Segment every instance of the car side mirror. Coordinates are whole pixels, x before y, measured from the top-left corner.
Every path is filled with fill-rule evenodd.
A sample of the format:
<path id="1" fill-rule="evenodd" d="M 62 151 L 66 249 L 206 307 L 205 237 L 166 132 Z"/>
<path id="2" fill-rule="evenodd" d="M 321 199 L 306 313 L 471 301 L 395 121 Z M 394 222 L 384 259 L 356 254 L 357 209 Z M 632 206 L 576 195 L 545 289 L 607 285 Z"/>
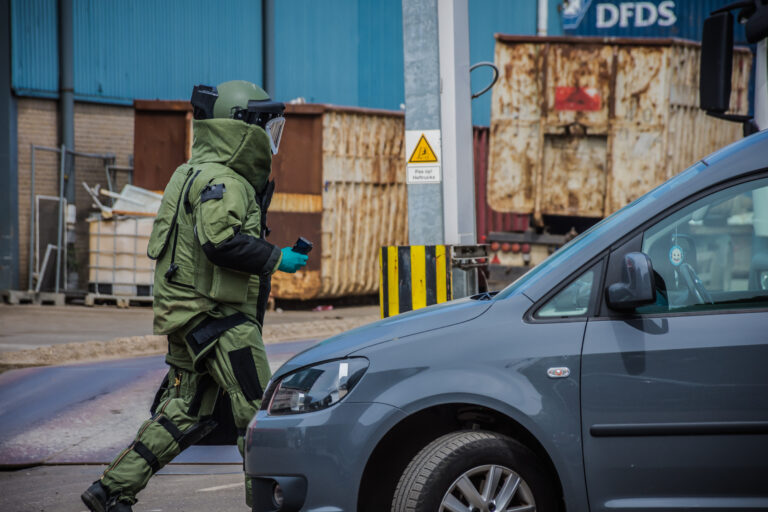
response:
<path id="1" fill-rule="evenodd" d="M 733 15 L 729 12 L 722 12 L 712 15 L 705 19 L 703 26 L 700 67 L 700 108 L 708 112 L 723 114 L 729 109 L 731 90 L 733 51 L 734 38 L 733 31 Z"/>
<path id="2" fill-rule="evenodd" d="M 701 109 L 711 116 L 721 119 L 742 124 L 743 135 L 746 137 L 759 131 L 752 116 L 726 113 L 730 107 L 734 36 L 734 16 L 727 10 L 740 5 L 734 4 L 716 11 L 705 19 L 703 26 L 700 62 L 699 98 Z M 762 17 L 754 25 L 762 24 Z M 759 26 L 755 31 L 761 30 Z"/>
<path id="3" fill-rule="evenodd" d="M 609 307 L 614 310 L 625 311 L 631 310 L 644 305 L 656 303 L 656 291 L 654 274 L 650 258 L 642 252 L 632 252 L 625 255 L 622 265 L 622 281 L 608 285 L 606 292 L 606 300 Z"/>

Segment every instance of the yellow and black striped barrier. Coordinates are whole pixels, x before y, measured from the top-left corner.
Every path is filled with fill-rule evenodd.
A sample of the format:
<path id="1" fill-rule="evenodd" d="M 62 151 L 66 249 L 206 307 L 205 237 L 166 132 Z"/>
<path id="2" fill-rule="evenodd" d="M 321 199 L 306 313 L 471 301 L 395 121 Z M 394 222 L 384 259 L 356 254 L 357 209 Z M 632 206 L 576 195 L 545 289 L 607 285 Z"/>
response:
<path id="1" fill-rule="evenodd" d="M 381 316 L 384 318 L 431 305 L 452 300 L 450 246 L 442 245 L 417 245 L 415 246 L 389 246 L 380 248 L 380 285 L 379 289 Z"/>

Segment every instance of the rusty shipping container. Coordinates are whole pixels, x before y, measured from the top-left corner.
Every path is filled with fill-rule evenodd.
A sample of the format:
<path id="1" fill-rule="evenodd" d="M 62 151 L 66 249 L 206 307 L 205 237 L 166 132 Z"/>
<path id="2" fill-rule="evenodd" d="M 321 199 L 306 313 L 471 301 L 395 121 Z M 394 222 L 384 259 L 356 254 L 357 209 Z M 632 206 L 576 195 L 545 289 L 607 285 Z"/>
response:
<path id="1" fill-rule="evenodd" d="M 192 110 L 189 101 L 134 100 L 134 167 L 133 184 L 151 190 L 163 190 L 175 169 L 189 158 L 192 144 Z"/>
<path id="2" fill-rule="evenodd" d="M 404 167 L 404 118 L 402 112 L 310 104 L 286 106 L 286 125 L 279 153 L 273 160 L 273 177 L 276 182 L 276 190 L 268 214 L 268 223 L 273 229 L 268 241 L 279 246 L 292 246 L 300 235 L 314 243 L 307 268 L 294 274 L 276 273 L 273 278 L 273 296 L 283 299 L 313 299 L 374 294 L 378 289 L 377 251 L 382 246 L 407 244 L 407 200 Z M 188 158 L 191 139 L 191 119 L 188 102 L 164 102 L 136 101 L 136 184 L 150 189 L 163 189 L 176 166 Z"/>
<path id="3" fill-rule="evenodd" d="M 488 158 L 490 127 L 473 126 L 473 146 L 476 218 L 477 237 L 478 243 L 487 243 L 490 232 L 516 232 L 525 231 L 529 226 L 529 214 L 506 213 L 495 211 L 488 205 L 487 196 Z"/>
<path id="4" fill-rule="evenodd" d="M 294 274 L 276 273 L 273 278 L 273 296 L 286 299 L 311 299 L 372 294 L 378 291 L 378 271 L 377 258 L 379 247 L 389 245 L 403 245 L 407 243 L 407 193 L 403 168 L 405 158 L 403 141 L 404 117 L 401 112 L 308 104 L 287 106 L 286 125 L 279 153 L 272 164 L 277 190 L 268 214 L 269 224 L 276 227 L 269 241 L 282 246 L 293 245 L 298 235 L 303 235 L 314 243 L 307 269 Z"/>
<path id="5" fill-rule="evenodd" d="M 543 215 L 603 217 L 620 208 L 714 150 L 740 138 L 741 125 L 709 117 L 698 108 L 700 45 L 694 42 L 672 39 L 634 39 L 510 36 L 497 34 L 495 58 L 501 76 L 493 91 L 487 195 L 490 207 L 497 211 L 533 214 L 532 222 L 541 225 Z M 746 114 L 748 107 L 747 91 L 752 57 L 747 49 L 738 49 L 734 55 L 731 113 Z"/>

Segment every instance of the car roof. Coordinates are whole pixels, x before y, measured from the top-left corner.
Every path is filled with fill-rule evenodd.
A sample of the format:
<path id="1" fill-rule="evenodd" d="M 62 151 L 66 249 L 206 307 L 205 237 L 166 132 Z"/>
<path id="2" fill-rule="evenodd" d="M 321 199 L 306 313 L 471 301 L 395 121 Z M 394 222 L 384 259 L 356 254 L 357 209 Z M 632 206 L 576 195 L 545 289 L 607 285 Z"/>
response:
<path id="1" fill-rule="evenodd" d="M 576 270 L 581 268 L 612 247 L 616 243 L 654 217 L 688 197 L 718 184 L 768 168 L 768 130 L 763 130 L 723 148 L 709 155 L 618 212 L 614 218 L 600 223 L 577 244 L 582 246 L 577 251 L 572 248 L 566 264 L 561 264 L 549 271 L 541 273 L 521 286 L 520 290 L 533 301 L 537 301 Z"/>
<path id="2" fill-rule="evenodd" d="M 728 145 L 702 159 L 711 168 L 716 166 L 723 168 L 716 172 L 732 177 L 751 172 L 756 169 L 768 167 L 768 129 L 766 129 Z"/>

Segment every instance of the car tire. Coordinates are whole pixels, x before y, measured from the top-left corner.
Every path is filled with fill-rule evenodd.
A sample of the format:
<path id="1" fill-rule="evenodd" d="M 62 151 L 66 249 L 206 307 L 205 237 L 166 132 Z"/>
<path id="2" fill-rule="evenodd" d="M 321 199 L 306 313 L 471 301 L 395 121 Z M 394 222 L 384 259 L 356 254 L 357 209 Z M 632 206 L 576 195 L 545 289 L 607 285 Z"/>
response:
<path id="1" fill-rule="evenodd" d="M 558 510 L 559 499 L 547 471 L 533 452 L 515 440 L 497 433 L 484 431 L 461 431 L 445 435 L 430 443 L 415 456 L 406 468 L 397 484 L 391 508 L 391 512 L 441 512 L 455 509 L 471 511 L 489 510 L 493 512 L 503 512 L 509 509 L 543 512 L 554 512 Z M 512 495 L 514 483 L 519 477 L 519 482 Z M 473 494 L 470 484 L 477 493 L 470 498 L 466 496 Z"/>

